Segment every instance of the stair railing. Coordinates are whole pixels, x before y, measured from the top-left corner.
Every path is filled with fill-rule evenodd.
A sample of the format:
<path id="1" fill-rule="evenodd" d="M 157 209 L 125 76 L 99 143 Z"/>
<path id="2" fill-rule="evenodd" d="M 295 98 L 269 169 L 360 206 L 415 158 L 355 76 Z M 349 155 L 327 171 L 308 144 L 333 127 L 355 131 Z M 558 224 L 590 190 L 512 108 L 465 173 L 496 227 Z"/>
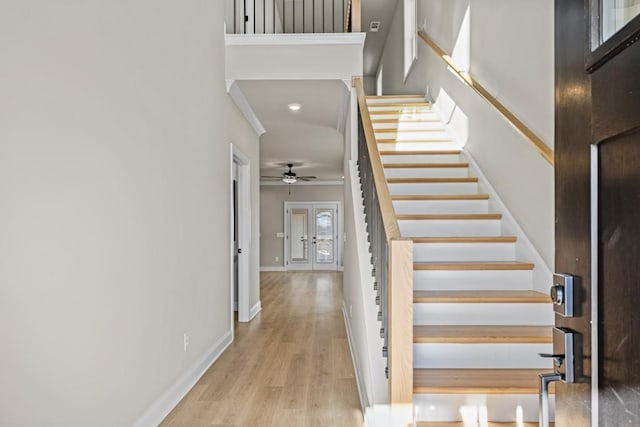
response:
<path id="1" fill-rule="evenodd" d="M 429 37 L 423 29 L 417 34 L 447 65 L 463 82 L 473 90 L 492 107 L 512 126 L 526 139 L 551 166 L 554 166 L 554 151 L 538 136 L 528 127 L 514 114 L 501 103 L 468 73 L 458 68 L 451 58 L 443 49 L 438 46 L 436 42 Z"/>
<path id="2" fill-rule="evenodd" d="M 357 27 L 358 32 L 360 28 L 359 18 L 360 14 L 360 0 L 226 0 L 228 9 L 227 20 L 233 22 L 227 22 L 227 32 L 233 34 L 324 33 L 334 33 L 354 31 L 356 27 L 354 18 L 358 18 Z M 345 22 L 352 22 L 347 31 Z"/>
<path id="3" fill-rule="evenodd" d="M 353 83 L 357 93 L 359 109 L 358 114 L 358 165 L 360 174 L 375 286 L 377 293 L 376 301 L 379 307 L 378 319 L 381 323 L 381 336 L 384 341 L 382 352 L 387 359 L 387 375 L 389 382 L 389 399 L 391 404 L 411 404 L 413 393 L 413 243 L 411 239 L 403 239 L 401 235 L 378 149 L 361 78 L 356 76 Z"/>

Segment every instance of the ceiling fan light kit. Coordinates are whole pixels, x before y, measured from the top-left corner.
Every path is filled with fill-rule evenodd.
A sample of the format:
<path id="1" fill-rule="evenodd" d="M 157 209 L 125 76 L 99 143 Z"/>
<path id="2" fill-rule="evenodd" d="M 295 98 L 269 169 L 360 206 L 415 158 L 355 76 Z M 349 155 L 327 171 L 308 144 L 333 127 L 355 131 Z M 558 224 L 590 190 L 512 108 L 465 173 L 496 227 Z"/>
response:
<path id="1" fill-rule="evenodd" d="M 277 177 L 269 176 L 262 176 L 262 178 L 269 179 L 274 179 L 279 180 L 287 184 L 294 184 L 299 181 L 310 181 L 318 178 L 314 176 L 302 176 L 298 177 L 297 174 L 292 171 L 293 163 L 287 163 L 288 171 L 284 172 L 281 176 Z"/>

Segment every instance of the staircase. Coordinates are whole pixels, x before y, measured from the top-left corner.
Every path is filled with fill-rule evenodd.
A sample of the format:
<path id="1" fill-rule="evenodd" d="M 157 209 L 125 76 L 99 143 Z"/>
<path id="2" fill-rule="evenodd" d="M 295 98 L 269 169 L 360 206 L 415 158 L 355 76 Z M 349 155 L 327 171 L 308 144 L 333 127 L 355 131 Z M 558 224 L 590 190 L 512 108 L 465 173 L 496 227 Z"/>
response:
<path id="1" fill-rule="evenodd" d="M 367 103 L 394 208 L 402 237 L 412 238 L 414 245 L 414 324 L 413 328 L 414 356 L 414 407 L 418 424 L 423 427 L 467 425 L 521 425 L 538 420 L 538 374 L 553 370 L 548 360 L 540 358 L 537 353 L 552 353 L 553 310 L 547 295 L 533 291 L 533 264 L 516 258 L 517 236 L 503 234 L 503 218 L 483 189 L 487 185 L 471 174 L 468 155 L 452 139 L 438 113 L 419 96 L 367 97 Z"/>

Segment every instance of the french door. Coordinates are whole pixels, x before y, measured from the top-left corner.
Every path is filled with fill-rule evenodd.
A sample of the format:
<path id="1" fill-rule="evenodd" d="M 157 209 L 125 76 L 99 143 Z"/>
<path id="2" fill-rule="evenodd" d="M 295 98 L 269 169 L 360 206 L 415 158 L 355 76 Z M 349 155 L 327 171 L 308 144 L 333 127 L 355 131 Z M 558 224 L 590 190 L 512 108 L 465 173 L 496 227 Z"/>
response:
<path id="1" fill-rule="evenodd" d="M 335 202 L 309 203 L 285 202 L 285 270 L 337 270 L 339 262 L 339 244 L 340 222 L 338 217 L 339 203 Z"/>

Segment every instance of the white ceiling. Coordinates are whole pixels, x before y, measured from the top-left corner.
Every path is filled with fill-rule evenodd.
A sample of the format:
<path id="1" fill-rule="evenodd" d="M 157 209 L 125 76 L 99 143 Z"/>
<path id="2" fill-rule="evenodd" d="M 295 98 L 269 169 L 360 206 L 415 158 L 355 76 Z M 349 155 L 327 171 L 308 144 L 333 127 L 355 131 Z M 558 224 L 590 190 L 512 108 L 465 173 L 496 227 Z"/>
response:
<path id="1" fill-rule="evenodd" d="M 343 135 L 338 131 L 340 114 L 344 113 L 348 98 L 345 85 L 342 81 L 310 80 L 253 80 L 236 82 L 267 132 L 260 137 L 261 175 L 278 176 L 287 170 L 285 163 L 302 164 L 292 169 L 299 175 L 313 175 L 318 177 L 318 181 L 330 181 L 341 180 L 343 173 Z M 368 0 L 362 4 L 362 30 L 367 33 L 363 53 L 363 75 L 368 76 L 375 76 L 398 0 Z M 369 26 L 371 20 L 381 21 L 380 31 L 376 33 L 368 32 Z M 301 103 L 302 109 L 297 112 L 290 112 L 287 105 L 291 103 Z"/>
<path id="2" fill-rule="evenodd" d="M 348 100 L 346 86 L 342 81 L 317 81 L 310 80 L 268 81 L 241 81 L 237 83 L 267 132 L 260 137 L 261 175 L 279 176 L 288 169 L 281 164 L 292 163 L 302 165 L 292 168 L 296 174 L 317 176 L 319 180 L 340 180 L 343 174 L 343 153 L 344 137 L 338 130 L 339 119 L 344 103 Z M 294 113 L 287 108 L 289 103 L 299 103 L 302 107 L 300 111 Z"/>

